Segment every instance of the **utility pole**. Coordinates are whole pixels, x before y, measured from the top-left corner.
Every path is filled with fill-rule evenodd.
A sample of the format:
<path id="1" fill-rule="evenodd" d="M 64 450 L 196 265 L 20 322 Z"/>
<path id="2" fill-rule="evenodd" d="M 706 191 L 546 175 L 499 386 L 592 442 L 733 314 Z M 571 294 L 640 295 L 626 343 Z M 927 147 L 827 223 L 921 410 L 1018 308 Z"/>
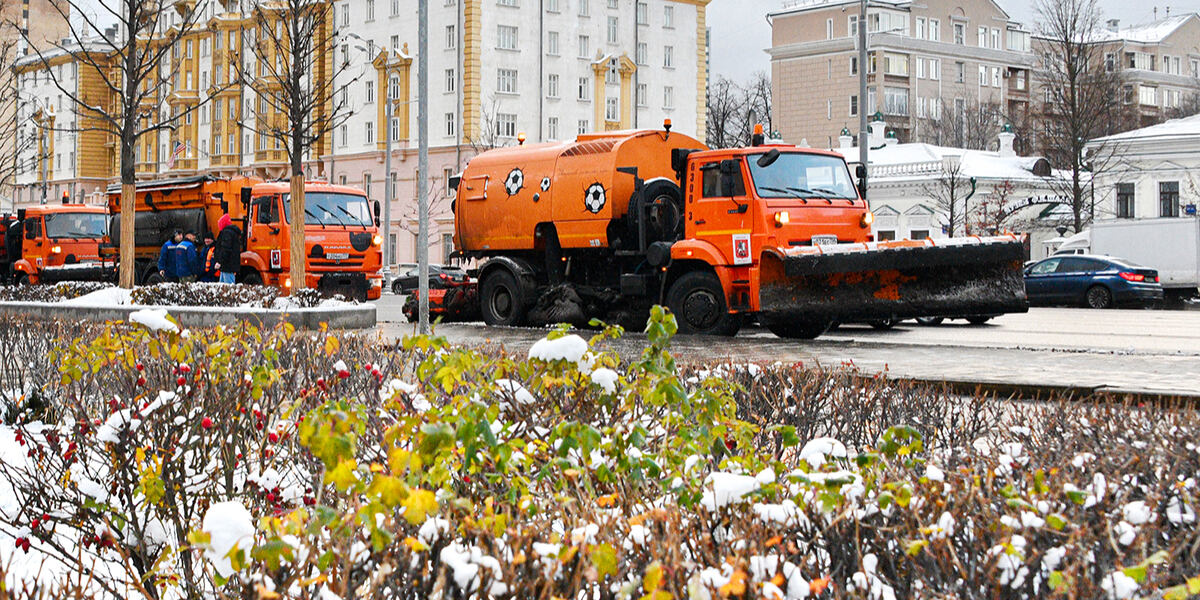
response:
<path id="1" fill-rule="evenodd" d="M 418 134 L 419 141 L 418 158 L 418 212 L 419 226 L 418 230 L 419 308 L 419 329 L 421 334 L 429 334 L 429 271 L 428 242 L 429 234 L 428 177 L 428 0 L 419 0 L 418 21 Z"/>
<path id="2" fill-rule="evenodd" d="M 387 51 L 385 59 L 386 88 L 384 92 L 385 100 L 385 155 L 383 229 L 383 267 L 384 271 L 383 282 L 385 287 L 390 286 L 391 274 L 391 266 L 394 259 L 391 250 L 391 208 L 393 200 L 392 196 L 391 175 L 392 169 L 391 165 L 393 144 L 392 128 L 393 114 L 393 104 L 396 100 L 392 95 L 392 78 L 390 62 L 394 49 Z"/>
<path id="3" fill-rule="evenodd" d="M 47 177 L 47 172 L 48 152 L 46 148 L 46 142 L 45 127 L 44 122 L 39 124 L 39 158 L 41 162 L 41 205 L 47 204 L 48 186 Z"/>
<path id="4" fill-rule="evenodd" d="M 867 74 L 868 70 L 867 59 L 867 0 L 860 0 L 860 13 L 857 28 L 859 50 L 858 55 L 859 94 L 858 107 L 860 129 L 859 134 L 859 159 L 866 170 L 868 163 L 868 149 L 869 143 L 867 117 Z"/>

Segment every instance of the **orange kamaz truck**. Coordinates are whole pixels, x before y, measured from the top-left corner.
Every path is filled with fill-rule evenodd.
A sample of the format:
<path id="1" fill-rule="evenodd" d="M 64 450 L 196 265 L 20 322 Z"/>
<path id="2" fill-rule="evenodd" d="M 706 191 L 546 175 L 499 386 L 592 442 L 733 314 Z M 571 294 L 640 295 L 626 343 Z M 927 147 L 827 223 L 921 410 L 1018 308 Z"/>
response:
<path id="1" fill-rule="evenodd" d="M 712 149 L 664 125 L 664 129 L 595 133 L 571 141 L 495 149 L 474 157 L 458 178 L 454 205 L 456 255 L 481 261 L 477 296 L 483 320 L 492 325 L 515 325 L 531 320 L 642 319 L 651 304 L 665 304 L 676 316 L 681 333 L 733 335 L 747 318 L 754 318 L 781 337 L 814 338 L 835 322 L 942 315 L 995 314 L 1028 310 L 1021 272 L 1023 248 L 1017 236 L 937 240 L 875 242 L 870 234 L 873 217 L 865 198 L 865 167 L 857 166 L 857 182 L 841 154 L 787 145 L 756 145 L 735 149 Z"/>
<path id="2" fill-rule="evenodd" d="M 105 207 L 63 203 L 39 205 L 17 210 L 16 216 L 3 218 L 4 251 L 0 256 L 0 266 L 6 280 L 21 284 L 55 283 L 65 281 L 114 281 L 116 273 L 116 260 L 108 239 L 108 214 Z"/>
<path id="3" fill-rule="evenodd" d="M 192 177 L 140 182 L 136 185 L 135 239 L 138 283 L 158 282 L 157 260 L 162 245 L 176 229 L 216 238 L 217 222 L 227 212 L 244 234 L 238 282 L 274 286 L 288 292 L 293 287 L 290 278 L 290 191 L 288 182 L 270 182 L 248 177 L 221 178 L 203 175 Z M 362 300 L 379 298 L 382 286 L 380 237 L 378 233 L 378 206 L 360 189 L 308 180 L 305 185 L 306 287 Z M 120 186 L 110 186 L 108 193 L 114 243 L 120 246 Z"/>

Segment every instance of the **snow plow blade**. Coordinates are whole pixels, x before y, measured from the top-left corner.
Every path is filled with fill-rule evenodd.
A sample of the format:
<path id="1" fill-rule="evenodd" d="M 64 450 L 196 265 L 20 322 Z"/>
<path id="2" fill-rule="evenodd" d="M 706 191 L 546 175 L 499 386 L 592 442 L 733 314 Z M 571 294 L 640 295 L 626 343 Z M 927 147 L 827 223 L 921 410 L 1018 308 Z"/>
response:
<path id="1" fill-rule="evenodd" d="M 801 321 L 852 321 L 929 316 L 995 315 L 1029 310 L 1022 271 L 1024 253 L 1021 238 L 1011 235 L 990 237 L 972 237 L 937 240 L 875 242 L 769 249 L 763 254 L 760 276 L 760 312 L 770 318 Z"/>

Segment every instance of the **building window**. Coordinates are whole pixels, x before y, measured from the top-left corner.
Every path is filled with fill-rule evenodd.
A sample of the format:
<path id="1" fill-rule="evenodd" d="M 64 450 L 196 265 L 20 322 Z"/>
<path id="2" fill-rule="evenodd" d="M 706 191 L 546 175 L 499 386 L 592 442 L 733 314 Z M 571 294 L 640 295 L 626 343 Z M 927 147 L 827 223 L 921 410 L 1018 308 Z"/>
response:
<path id="1" fill-rule="evenodd" d="M 858 116 L 858 95 L 852 95 L 849 99 L 849 116 Z"/>
<path id="2" fill-rule="evenodd" d="M 454 49 L 457 45 L 457 41 L 456 26 L 452 24 L 445 27 L 445 49 Z"/>
<path id="3" fill-rule="evenodd" d="M 833 39 L 833 31 L 834 27 L 832 18 L 826 19 L 826 39 Z"/>
<path id="4" fill-rule="evenodd" d="M 673 59 L 673 46 L 664 46 L 663 63 L 663 68 L 674 68 Z"/>
<path id="5" fill-rule="evenodd" d="M 498 69 L 497 93 L 517 93 L 517 71 L 514 69 Z"/>
<path id="6" fill-rule="evenodd" d="M 365 139 L 367 144 L 375 143 L 374 142 L 375 127 L 373 122 L 367 121 L 365 124 Z"/>
<path id="7" fill-rule="evenodd" d="M 646 2 L 638 1 L 636 8 L 636 21 L 638 25 L 648 25 L 648 6 Z"/>
<path id="8" fill-rule="evenodd" d="M 1134 218 L 1135 214 L 1134 202 L 1135 200 L 1135 184 L 1131 183 L 1118 183 L 1116 193 L 1116 214 L 1117 218 Z"/>
<path id="9" fill-rule="evenodd" d="M 560 11 L 559 4 L 559 0 L 546 0 L 545 6 L 547 12 L 553 13 L 557 13 Z"/>
<path id="10" fill-rule="evenodd" d="M 551 56 L 559 56 L 559 33 L 556 31 L 551 31 L 547 33 L 547 45 L 546 43 L 547 54 Z"/>
<path id="11" fill-rule="evenodd" d="M 908 115 L 908 90 L 905 88 L 899 88 L 885 87 L 885 110 L 887 114 L 904 116 Z"/>
<path id="12" fill-rule="evenodd" d="M 375 103 L 375 81 L 365 81 L 365 101 L 368 103 Z"/>
<path id="13" fill-rule="evenodd" d="M 671 109 L 674 107 L 673 98 L 673 86 L 664 86 L 663 105 L 663 109 Z"/>
<path id="14" fill-rule="evenodd" d="M 400 120 L 397 118 L 392 118 L 389 124 L 389 133 L 391 141 L 398 141 L 400 138 Z"/>
<path id="15" fill-rule="evenodd" d="M 961 23 L 953 23 L 954 39 L 954 43 L 958 45 L 965 45 L 965 24 Z"/>
<path id="16" fill-rule="evenodd" d="M 365 21 L 373 21 L 375 17 L 375 0 L 366 0 L 366 14 Z"/>
<path id="17" fill-rule="evenodd" d="M 647 106 L 648 90 L 648 84 L 640 83 L 637 85 L 637 89 L 636 93 L 637 97 L 636 101 L 638 106 Z"/>
<path id="18" fill-rule="evenodd" d="M 929 79 L 935 81 L 940 80 L 940 59 L 928 59 L 927 70 Z"/>
<path id="19" fill-rule="evenodd" d="M 585 76 L 578 79 L 578 85 L 577 96 L 578 100 L 585 101 L 590 100 L 591 96 L 591 89 L 590 78 Z"/>
<path id="20" fill-rule="evenodd" d="M 578 56 L 581 58 L 589 58 L 590 46 L 590 41 L 588 35 L 578 35 Z"/>
<path id="21" fill-rule="evenodd" d="M 606 97 L 606 120 L 611 121 L 615 121 L 619 120 L 619 112 L 618 99 L 614 97 Z"/>
<path id="22" fill-rule="evenodd" d="M 559 98 L 559 75 L 552 73 L 547 75 L 547 79 L 546 94 L 548 98 Z"/>
<path id="23" fill-rule="evenodd" d="M 675 18 L 674 6 L 668 5 L 664 7 L 664 27 L 669 29 L 674 27 L 675 23 Z"/>
<path id="24" fill-rule="evenodd" d="M 922 17 L 915 17 L 915 30 L 914 34 L 916 38 L 922 39 L 926 39 L 926 18 Z"/>
<path id="25" fill-rule="evenodd" d="M 578 9 L 578 16 L 584 17 L 588 17 L 590 15 L 589 0 L 579 0 Z"/>
<path id="26" fill-rule="evenodd" d="M 1138 99 L 1140 104 L 1145 105 L 1153 106 L 1157 105 L 1157 88 L 1144 85 L 1138 85 Z"/>
<path id="27" fill-rule="evenodd" d="M 978 27 L 978 38 L 977 42 L 978 47 L 982 48 L 986 48 L 988 45 L 988 27 Z"/>
<path id="28" fill-rule="evenodd" d="M 955 62 L 956 70 L 956 83 L 964 83 L 965 79 L 965 62 Z"/>
<path id="29" fill-rule="evenodd" d="M 559 121 L 558 117 L 549 117 L 547 124 L 547 137 L 551 140 L 556 140 L 559 136 Z"/>
<path id="30" fill-rule="evenodd" d="M 928 39 L 931 41 L 940 41 L 940 20 L 930 18 L 928 24 Z"/>
<path id="31" fill-rule="evenodd" d="M 988 67 L 981 65 L 978 67 L 979 73 L 979 85 L 985 87 L 989 86 L 988 79 Z"/>
<path id="32" fill-rule="evenodd" d="M 886 53 L 884 55 L 884 71 L 886 75 L 908 76 L 908 57 L 905 55 Z"/>
<path id="33" fill-rule="evenodd" d="M 496 117 L 496 136 L 506 138 L 512 138 L 516 136 L 516 120 L 517 118 L 515 114 L 498 113 Z"/>
<path id="34" fill-rule="evenodd" d="M 876 232 L 876 239 L 879 241 L 891 241 L 895 240 L 895 230 L 880 230 Z"/>
<path id="35" fill-rule="evenodd" d="M 455 69 L 452 68 L 444 70 L 445 92 L 454 92 L 456 89 L 456 84 L 457 78 Z"/>
<path id="36" fill-rule="evenodd" d="M 605 80 L 606 84 L 614 85 L 619 83 L 618 61 L 615 58 L 608 61 L 608 68 L 606 69 Z"/>
<path id="37" fill-rule="evenodd" d="M 577 134 L 582 135 L 588 133 L 589 127 L 589 122 L 585 119 L 580 119 L 577 124 Z"/>
<path id="38" fill-rule="evenodd" d="M 636 65 L 643 66 L 648 64 L 648 45 L 644 42 L 640 42 L 636 45 L 635 58 Z"/>
<path id="39" fill-rule="evenodd" d="M 1179 181 L 1159 182 L 1160 217 L 1177 217 L 1180 215 L 1179 204 Z"/>
<path id="40" fill-rule="evenodd" d="M 607 19 L 607 44 L 617 44 L 619 40 L 619 24 L 617 16 L 609 16 Z"/>
<path id="41" fill-rule="evenodd" d="M 343 147 L 348 146 L 348 126 L 343 124 L 340 128 L 339 135 L 339 145 Z M 266 144 L 260 144 L 261 146 Z"/>
<path id="42" fill-rule="evenodd" d="M 498 48 L 506 50 L 517 50 L 517 45 L 518 29 L 514 26 L 498 25 Z"/>
<path id="43" fill-rule="evenodd" d="M 992 67 L 991 71 L 992 77 L 992 86 L 997 88 L 1001 87 L 1001 72 L 999 67 Z"/>
<path id="44" fill-rule="evenodd" d="M 444 114 L 445 134 L 448 137 L 453 137 L 456 132 L 456 120 L 455 113 L 450 112 Z"/>

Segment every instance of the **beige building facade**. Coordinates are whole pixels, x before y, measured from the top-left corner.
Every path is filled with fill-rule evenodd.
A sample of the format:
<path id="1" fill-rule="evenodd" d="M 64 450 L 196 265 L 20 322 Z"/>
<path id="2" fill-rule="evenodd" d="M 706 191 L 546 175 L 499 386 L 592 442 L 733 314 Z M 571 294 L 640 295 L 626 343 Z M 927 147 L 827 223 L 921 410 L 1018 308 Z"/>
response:
<path id="1" fill-rule="evenodd" d="M 1029 32 L 992 0 L 930 0 L 922 4 L 901 0 L 871 0 L 867 12 L 868 51 L 868 95 L 864 102 L 859 96 L 857 31 L 860 5 L 856 0 L 799 0 L 768 16 L 772 26 L 771 58 L 775 122 L 785 140 L 817 147 L 834 147 L 842 130 L 858 131 L 859 111 L 882 114 L 890 131 L 894 131 L 901 142 L 932 140 L 934 134 L 946 135 L 947 121 L 977 106 L 996 105 L 1004 114 L 1023 115 L 1030 109 L 1030 74 L 1034 63 Z"/>

